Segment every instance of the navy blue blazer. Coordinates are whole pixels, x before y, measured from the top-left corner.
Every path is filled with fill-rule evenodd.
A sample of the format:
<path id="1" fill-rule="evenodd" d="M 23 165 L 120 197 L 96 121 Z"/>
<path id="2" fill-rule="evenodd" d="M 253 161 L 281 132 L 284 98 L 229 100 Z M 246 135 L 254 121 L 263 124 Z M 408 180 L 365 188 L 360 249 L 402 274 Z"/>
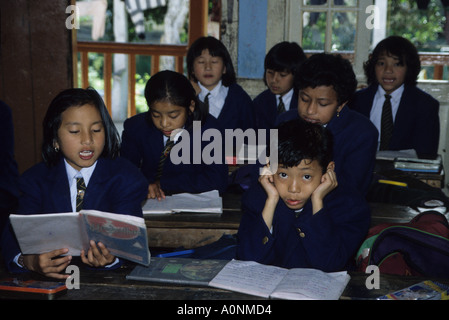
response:
<path id="1" fill-rule="evenodd" d="M 229 90 L 221 111 L 217 119 L 223 129 L 235 129 L 239 128 L 244 131 L 249 128 L 256 128 L 256 121 L 254 111 L 253 103 L 250 97 L 241 86 L 236 83 L 229 85 Z"/>
<path id="2" fill-rule="evenodd" d="M 302 211 L 297 216 L 294 210 L 289 209 L 280 198 L 274 213 L 272 232 L 267 227 L 262 217 L 262 213 L 267 197 L 262 185 L 258 184 L 251 187 L 244 196 L 242 200 L 242 207 L 243 213 L 238 232 L 238 241 L 237 258 L 241 260 L 250 260 L 265 264 L 279 266 L 285 268 L 315 268 L 328 272 L 339 271 L 351 264 L 351 260 L 366 236 L 370 225 L 370 209 L 364 198 L 357 193 L 347 189 L 341 184 L 324 198 L 324 208 L 313 215 L 311 201 L 307 202 Z"/>
<path id="3" fill-rule="evenodd" d="M 392 150 L 398 150 L 415 149 L 419 157 L 425 157 L 436 158 L 438 151 L 440 132 L 439 109 L 439 102 L 428 94 L 415 86 L 405 85 L 404 89 L 395 119 L 393 133 L 389 149 Z M 357 92 L 354 97 L 349 106 L 364 115 L 369 119 L 374 97 L 378 89 L 378 85 L 370 85 L 370 86 Z"/>
<path id="4" fill-rule="evenodd" d="M 256 118 L 256 124 L 258 129 L 271 129 L 275 127 L 278 114 L 277 113 L 277 104 L 276 95 L 272 93 L 269 89 L 267 89 L 259 94 L 253 101 Z M 287 111 L 293 109 L 297 110 L 298 100 L 297 95 L 293 94 Z"/>
<path id="5" fill-rule="evenodd" d="M 181 163 L 177 164 L 173 163 L 171 157 L 167 158 L 164 164 L 162 176 L 160 180 L 160 184 L 163 191 L 167 194 L 182 193 L 182 192 L 197 193 L 214 190 L 225 191 L 227 186 L 228 172 L 228 168 L 225 161 L 224 136 L 216 119 L 209 115 L 206 120 L 201 126 L 201 136 L 203 136 L 204 131 L 208 129 L 217 129 L 220 133 L 222 140 L 215 144 L 214 141 L 205 141 L 200 137 L 194 137 L 192 127 L 186 130 L 188 135 L 182 134 L 181 139 L 186 138 L 190 138 L 190 143 L 186 145 L 189 148 L 190 156 L 185 156 L 189 163 Z M 142 113 L 127 119 L 124 123 L 124 129 L 122 134 L 121 157 L 127 158 L 134 164 L 139 167 L 150 184 L 155 182 L 159 160 L 164 146 L 162 132 L 155 127 L 152 122 L 147 120 L 147 113 Z M 216 145 L 217 157 L 215 163 L 208 164 L 203 161 L 203 152 L 205 147 L 210 144 L 210 148 Z M 201 154 L 195 153 L 197 143 L 201 148 Z M 195 165 L 193 157 L 200 158 L 200 162 Z M 175 152 L 176 146 L 183 141 L 178 141 L 172 152 Z M 211 152 L 205 152 L 207 156 Z"/>
<path id="6" fill-rule="evenodd" d="M 375 160 L 378 142 L 378 132 L 376 128 L 369 119 L 354 111 L 345 106 L 342 110 L 331 119 L 326 127 L 331 131 L 334 140 L 333 149 L 335 165 L 335 171 L 339 182 L 344 180 L 352 185 L 364 195 L 366 195 L 371 183 L 375 164 Z M 290 110 L 278 117 L 278 123 L 294 119 L 299 117 L 297 110 Z"/>
<path id="7" fill-rule="evenodd" d="M 86 190 L 83 204 L 83 208 L 120 214 L 124 214 L 142 217 L 142 202 L 147 198 L 148 188 L 145 178 L 131 163 L 124 159 L 99 158 Z M 19 199 L 19 207 L 17 213 L 24 214 L 57 213 L 72 212 L 72 208 L 70 196 L 70 189 L 64 162 L 63 158 L 55 167 L 49 167 L 42 163 L 37 164 L 23 173 L 19 180 L 19 186 L 22 194 Z M 9 271 L 20 272 L 24 271 L 13 263 L 14 258 L 20 251 L 19 247 L 14 235 L 10 223 L 2 236 L 2 253 Z"/>

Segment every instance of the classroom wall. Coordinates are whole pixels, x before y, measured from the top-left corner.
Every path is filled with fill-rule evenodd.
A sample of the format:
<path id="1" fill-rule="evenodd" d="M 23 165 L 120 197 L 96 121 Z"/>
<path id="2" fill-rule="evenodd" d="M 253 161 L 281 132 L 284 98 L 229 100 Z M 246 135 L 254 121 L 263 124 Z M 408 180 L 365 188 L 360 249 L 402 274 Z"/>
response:
<path id="1" fill-rule="evenodd" d="M 71 0 L 0 0 L 0 99 L 6 102 L 12 109 L 14 123 L 16 159 L 21 173 L 25 170 L 41 160 L 40 151 L 42 141 L 41 124 L 46 110 L 51 99 L 61 90 L 72 86 L 72 80 L 71 31 L 65 27 L 65 22 L 68 16 L 65 11 Z"/>

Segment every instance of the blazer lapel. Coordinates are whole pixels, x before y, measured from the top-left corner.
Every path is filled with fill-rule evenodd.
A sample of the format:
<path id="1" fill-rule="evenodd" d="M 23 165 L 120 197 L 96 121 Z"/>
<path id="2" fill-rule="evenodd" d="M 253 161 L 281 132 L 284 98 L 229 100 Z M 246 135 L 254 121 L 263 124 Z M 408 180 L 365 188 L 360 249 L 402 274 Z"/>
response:
<path id="1" fill-rule="evenodd" d="M 53 205 L 54 210 L 61 212 L 71 212 L 72 210 L 70 195 L 70 189 L 69 185 L 64 161 L 62 159 L 57 166 L 52 169 L 54 174 L 53 173 L 48 176 L 49 183 L 49 187 L 51 202 Z"/>

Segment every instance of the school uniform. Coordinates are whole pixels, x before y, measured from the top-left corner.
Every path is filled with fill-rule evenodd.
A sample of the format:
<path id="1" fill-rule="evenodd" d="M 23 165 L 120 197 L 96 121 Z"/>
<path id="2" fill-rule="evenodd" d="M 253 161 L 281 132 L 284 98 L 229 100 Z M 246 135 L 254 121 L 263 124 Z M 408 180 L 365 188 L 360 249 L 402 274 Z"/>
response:
<path id="1" fill-rule="evenodd" d="M 402 95 L 396 98 L 395 103 L 395 92 L 392 93 L 392 104 L 394 125 L 392 137 L 389 146 L 388 150 L 397 150 L 416 149 L 418 156 L 436 158 L 438 150 L 440 132 L 439 111 L 439 102 L 431 96 L 415 86 L 411 85 L 404 85 Z M 350 104 L 350 108 L 354 109 L 373 121 L 380 131 L 380 116 L 384 99 L 381 88 L 377 85 L 371 85 L 357 92 Z M 374 102 L 380 100 L 378 104 L 377 112 L 374 112 Z"/>
<path id="2" fill-rule="evenodd" d="M 275 95 L 268 89 L 258 95 L 253 101 L 256 118 L 256 124 L 258 129 L 271 129 L 275 127 L 278 115 L 279 95 Z M 294 93 L 292 88 L 289 92 L 282 97 L 285 107 L 286 111 L 293 109 L 297 110 L 298 102 L 298 98 Z"/>
<path id="3" fill-rule="evenodd" d="M 161 189 L 167 194 L 182 193 L 182 192 L 197 193 L 214 190 L 224 192 L 227 186 L 228 168 L 225 161 L 224 148 L 225 138 L 216 119 L 209 115 L 206 120 L 201 126 L 201 136 L 197 136 L 192 127 L 188 128 L 183 132 L 166 159 L 164 163 L 160 180 Z M 127 119 L 124 123 L 124 128 L 122 136 L 121 156 L 129 160 L 138 167 L 147 179 L 149 184 L 156 181 L 157 170 L 165 142 L 168 138 L 164 137 L 161 131 L 157 129 L 149 118 L 147 113 L 142 113 Z M 209 129 L 216 129 L 220 134 L 221 141 L 203 141 L 203 132 Z M 215 163 L 206 163 L 204 157 L 210 155 L 216 156 Z M 212 152 L 203 152 L 207 145 L 216 147 Z M 178 164 L 175 158 L 185 159 Z M 187 144 L 182 140 L 186 138 Z M 181 142 L 185 147 L 180 147 Z M 182 149 L 177 151 L 177 147 Z M 186 152 L 191 154 L 182 154 Z"/>
<path id="4" fill-rule="evenodd" d="M 142 174 L 128 161 L 120 158 L 112 159 L 100 157 L 97 162 L 88 183 L 83 200 L 83 209 L 90 210 L 96 210 L 142 217 L 142 210 L 141 206 L 147 194 L 147 184 Z M 17 214 L 61 213 L 74 211 L 70 188 L 71 182 L 69 180 L 64 159 L 59 162 L 55 167 L 49 167 L 43 163 L 39 163 L 28 170 L 19 178 L 19 186 L 22 193 L 19 199 Z M 21 252 L 9 223 L 2 239 L 2 253 L 8 269 L 14 272 L 25 271 L 12 261 Z"/>
<path id="5" fill-rule="evenodd" d="M 334 138 L 333 150 L 335 165 L 335 172 L 339 181 L 344 180 L 353 186 L 364 195 L 366 195 L 371 183 L 374 169 L 378 138 L 378 131 L 369 119 L 345 106 L 340 112 L 334 115 L 327 125 Z M 299 117 L 297 110 L 291 110 L 278 117 L 278 124 Z"/>
<path id="6" fill-rule="evenodd" d="M 236 83 L 231 84 L 229 87 L 222 86 L 221 82 L 210 92 L 198 82 L 198 84 L 201 89 L 199 96 L 200 101 L 204 102 L 206 96 L 210 93 L 208 98 L 209 102 L 209 113 L 217 119 L 223 129 L 235 129 L 239 128 L 244 131 L 249 128 L 255 128 L 256 124 L 253 103 L 250 97 L 242 87 Z"/>
<path id="7" fill-rule="evenodd" d="M 268 228 L 262 217 L 262 213 L 267 197 L 266 193 L 261 184 L 256 184 L 244 196 L 242 200 L 242 207 L 243 213 L 238 232 L 238 241 L 237 258 L 241 260 L 249 260 L 285 268 L 314 268 L 329 272 L 342 270 L 349 266 L 358 248 L 364 239 L 370 224 L 370 213 L 368 204 L 361 196 L 340 184 L 324 198 L 324 207 L 313 216 L 310 199 L 299 213 L 286 206 L 281 198 L 276 207 L 273 219 L 272 228 Z"/>

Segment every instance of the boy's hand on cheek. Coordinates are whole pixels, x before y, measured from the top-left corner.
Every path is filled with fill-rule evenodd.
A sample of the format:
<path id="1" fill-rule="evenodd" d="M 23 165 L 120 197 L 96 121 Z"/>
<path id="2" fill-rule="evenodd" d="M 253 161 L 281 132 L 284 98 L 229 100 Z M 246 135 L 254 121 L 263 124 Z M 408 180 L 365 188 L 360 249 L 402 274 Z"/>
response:
<path id="1" fill-rule="evenodd" d="M 332 169 L 328 169 L 326 173 L 322 176 L 320 185 L 319 185 L 312 194 L 311 200 L 312 198 L 313 212 L 314 214 L 323 208 L 323 200 L 327 194 L 328 194 L 338 186 L 337 178 L 335 173 Z"/>
<path id="2" fill-rule="evenodd" d="M 276 188 L 274 184 L 274 176 L 272 172 L 270 171 L 269 167 L 265 166 L 262 170 L 261 174 L 259 178 L 259 182 L 262 186 L 266 192 L 269 199 L 277 201 L 279 200 L 279 193 Z"/>

